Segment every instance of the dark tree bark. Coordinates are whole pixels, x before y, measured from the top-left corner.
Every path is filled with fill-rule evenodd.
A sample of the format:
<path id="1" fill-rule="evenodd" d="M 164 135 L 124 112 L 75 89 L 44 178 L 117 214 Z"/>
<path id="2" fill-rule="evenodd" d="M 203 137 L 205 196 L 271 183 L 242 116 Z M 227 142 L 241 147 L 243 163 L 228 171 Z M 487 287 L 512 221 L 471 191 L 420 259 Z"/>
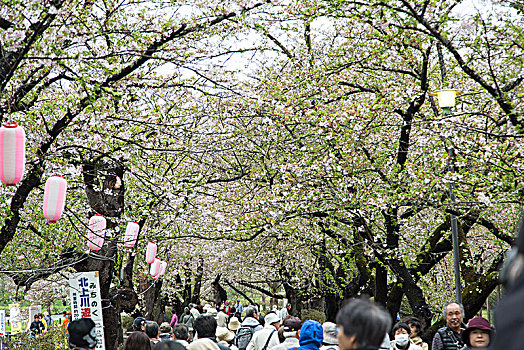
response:
<path id="1" fill-rule="evenodd" d="M 155 321 L 160 325 L 163 321 L 163 310 L 161 290 L 163 284 L 162 280 L 150 281 L 153 285 L 144 293 L 145 308 L 146 312 L 145 312 L 144 316 L 147 320 L 151 320 Z"/>
<path id="2" fill-rule="evenodd" d="M 214 301 L 217 308 L 218 310 L 224 301 L 225 302 L 227 299 L 227 293 L 224 288 L 220 285 L 220 280 L 221 274 L 218 274 L 214 281 L 211 283 L 213 289 L 214 295 Z"/>
<path id="3" fill-rule="evenodd" d="M 374 264 L 375 269 L 374 290 L 374 301 L 386 307 L 388 297 L 387 292 L 387 269 L 380 263 L 378 262 Z"/>

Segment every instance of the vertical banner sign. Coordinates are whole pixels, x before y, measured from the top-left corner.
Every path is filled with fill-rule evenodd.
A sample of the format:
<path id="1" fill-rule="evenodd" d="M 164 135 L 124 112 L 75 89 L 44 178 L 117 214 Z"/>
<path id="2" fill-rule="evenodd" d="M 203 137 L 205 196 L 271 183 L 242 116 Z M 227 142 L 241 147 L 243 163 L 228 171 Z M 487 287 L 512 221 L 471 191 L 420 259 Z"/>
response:
<path id="1" fill-rule="evenodd" d="M 82 272 L 80 273 L 71 273 L 69 277 L 71 308 L 72 320 L 74 320 L 85 317 L 90 318 L 96 323 L 97 344 L 96 349 L 104 350 L 105 346 L 103 325 L 100 288 L 98 272 Z"/>
<path id="2" fill-rule="evenodd" d="M 5 324 L 6 319 L 5 315 L 6 316 L 5 310 L 0 310 L 0 336 L 5 336 L 6 334 L 6 324 Z"/>
<path id="3" fill-rule="evenodd" d="M 14 334 L 22 332 L 22 321 L 19 304 L 17 303 L 9 304 L 10 312 L 11 334 Z"/>

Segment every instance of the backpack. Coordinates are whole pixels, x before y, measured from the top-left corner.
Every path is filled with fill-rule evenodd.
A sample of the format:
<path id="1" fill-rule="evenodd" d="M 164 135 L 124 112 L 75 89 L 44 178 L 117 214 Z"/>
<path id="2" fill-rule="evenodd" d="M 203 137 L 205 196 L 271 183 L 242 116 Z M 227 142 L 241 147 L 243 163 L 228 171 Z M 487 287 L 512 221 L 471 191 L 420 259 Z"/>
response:
<path id="1" fill-rule="evenodd" d="M 242 326 L 238 329 L 234 343 L 236 347 L 237 346 L 239 350 L 246 350 L 247 347 L 252 338 L 254 333 L 255 333 L 255 329 L 257 325 L 253 326 Z"/>

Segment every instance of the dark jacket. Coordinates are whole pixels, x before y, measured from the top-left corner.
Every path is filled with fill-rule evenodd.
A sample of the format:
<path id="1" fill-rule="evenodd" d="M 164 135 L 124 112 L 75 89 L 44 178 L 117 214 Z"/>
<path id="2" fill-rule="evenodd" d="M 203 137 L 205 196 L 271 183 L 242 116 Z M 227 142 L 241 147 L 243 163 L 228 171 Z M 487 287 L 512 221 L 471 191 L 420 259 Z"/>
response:
<path id="1" fill-rule="evenodd" d="M 41 334 L 45 328 L 45 327 L 42 321 L 33 321 L 30 326 L 30 330 L 37 334 Z"/>
<path id="2" fill-rule="evenodd" d="M 300 334 L 299 343 L 300 345 L 299 350 L 318 350 L 322 346 L 323 336 L 323 330 L 322 326 L 319 322 L 311 320 L 305 321 L 300 330 Z"/>
<path id="3" fill-rule="evenodd" d="M 460 334 L 453 331 L 447 326 L 439 329 L 435 335 L 433 339 L 432 350 L 457 350 L 461 349 L 464 345 L 461 338 Z"/>

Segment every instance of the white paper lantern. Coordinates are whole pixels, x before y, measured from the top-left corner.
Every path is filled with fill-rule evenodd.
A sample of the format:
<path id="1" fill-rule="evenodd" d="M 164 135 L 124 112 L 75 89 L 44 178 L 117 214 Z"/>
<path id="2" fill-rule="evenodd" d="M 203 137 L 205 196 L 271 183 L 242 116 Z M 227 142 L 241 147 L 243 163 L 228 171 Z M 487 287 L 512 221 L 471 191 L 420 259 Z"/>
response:
<path id="1" fill-rule="evenodd" d="M 165 261 L 161 261 L 160 269 L 159 273 L 159 277 L 163 276 L 165 273 L 167 265 L 167 262 Z"/>
<path id="2" fill-rule="evenodd" d="M 147 247 L 146 254 L 146 261 L 148 264 L 152 264 L 154 261 L 156 256 L 157 250 L 157 245 L 153 242 L 149 242 Z"/>
<path id="3" fill-rule="evenodd" d="M 134 222 L 129 222 L 127 225 L 125 234 L 124 239 L 124 246 L 127 248 L 131 248 L 135 245 L 139 231 L 139 227 L 138 223 Z"/>
<path id="4" fill-rule="evenodd" d="M 52 175 L 46 182 L 44 194 L 43 211 L 45 217 L 51 223 L 55 223 L 61 216 L 63 212 L 65 205 L 67 186 L 67 181 L 60 175 Z"/>
<path id="5" fill-rule="evenodd" d="M 161 264 L 161 263 L 160 259 L 157 258 L 156 257 L 150 267 L 150 274 L 154 277 L 158 277 L 159 275 Z"/>
<path id="6" fill-rule="evenodd" d="M 23 128 L 15 123 L 8 123 L 0 127 L 0 180 L 8 186 L 15 186 L 20 181 L 23 176 L 25 167 L 25 132 Z"/>
<path id="7" fill-rule="evenodd" d="M 88 238 L 88 246 L 90 250 L 95 251 L 100 250 L 103 245 L 105 236 L 106 220 L 102 215 L 97 214 L 91 218 L 89 223 Z"/>

